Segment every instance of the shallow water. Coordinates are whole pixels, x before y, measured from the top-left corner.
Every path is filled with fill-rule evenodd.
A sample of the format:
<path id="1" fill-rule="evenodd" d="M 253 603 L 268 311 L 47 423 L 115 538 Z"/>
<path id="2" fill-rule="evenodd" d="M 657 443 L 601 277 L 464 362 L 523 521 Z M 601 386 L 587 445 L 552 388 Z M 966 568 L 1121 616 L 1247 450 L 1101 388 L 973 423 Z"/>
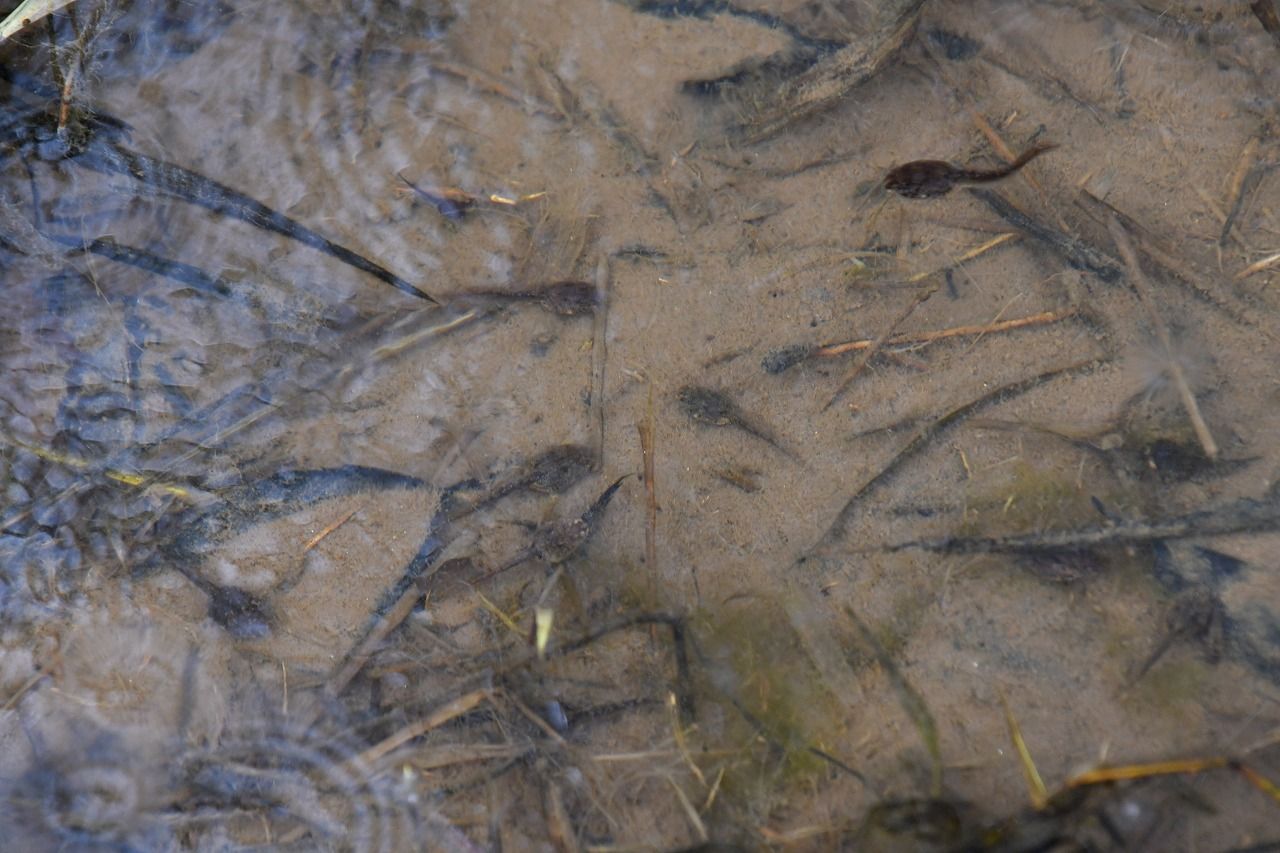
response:
<path id="1" fill-rule="evenodd" d="M 5 297 L 0 382 L 0 824 L 25 849 L 682 849 L 708 841 L 746 849 L 1028 849 L 1050 837 L 1106 848 L 1222 850 L 1277 841 L 1280 695 L 1280 383 L 1276 383 L 1280 41 L 1245 4 L 1016 2 L 649 4 L 622 2 L 81 2 L 1 47 L 0 252 Z M 987 171 L 1041 142 L 1059 146 L 1005 180 L 922 199 L 885 193 L 892 167 L 920 159 Z M 1202 758 L 1116 785 L 1091 784 L 1083 770 Z M 832 62 L 881 47 L 883 62 L 856 87 L 836 86 Z M 822 102 L 776 102 L 789 80 L 816 80 L 838 91 Z M 1043 809 L 1023 773 L 1030 760 L 1055 802 Z M 1127 265 L 1125 233 L 1144 274 Z"/>

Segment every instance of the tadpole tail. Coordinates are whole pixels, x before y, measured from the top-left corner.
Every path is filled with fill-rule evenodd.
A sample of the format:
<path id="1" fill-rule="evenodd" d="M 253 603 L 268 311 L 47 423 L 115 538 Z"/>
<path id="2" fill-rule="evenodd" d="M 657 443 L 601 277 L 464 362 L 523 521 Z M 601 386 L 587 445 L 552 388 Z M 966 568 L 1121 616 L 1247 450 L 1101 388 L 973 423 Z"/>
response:
<path id="1" fill-rule="evenodd" d="M 1030 147 L 1005 167 L 988 173 L 968 173 L 965 179 L 975 182 L 988 182 L 1000 180 L 1018 171 L 1039 155 L 1048 151 L 1060 147 L 1056 144 L 1050 143 L 1042 143 Z"/>
<path id="2" fill-rule="evenodd" d="M 615 493 L 620 487 L 622 482 L 632 474 L 624 474 L 612 483 L 593 503 L 581 517 L 589 530 L 593 530 L 607 508 Z"/>

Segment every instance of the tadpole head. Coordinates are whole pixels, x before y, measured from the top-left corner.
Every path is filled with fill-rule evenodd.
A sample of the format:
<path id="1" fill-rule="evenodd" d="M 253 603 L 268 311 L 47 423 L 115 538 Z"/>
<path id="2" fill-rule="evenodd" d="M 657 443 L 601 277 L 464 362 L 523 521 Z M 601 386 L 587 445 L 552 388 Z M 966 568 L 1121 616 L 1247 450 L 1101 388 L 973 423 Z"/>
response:
<path id="1" fill-rule="evenodd" d="M 530 466 L 529 488 L 535 491 L 552 494 L 561 494 L 584 478 L 593 468 L 595 456 L 591 449 L 582 445 L 566 444 L 552 447 L 537 457 Z"/>
<path id="2" fill-rule="evenodd" d="M 796 344 L 772 350 L 767 353 L 762 360 L 761 365 L 765 372 L 775 376 L 804 361 L 814 354 L 815 346 L 808 344 Z"/>
<path id="3" fill-rule="evenodd" d="M 271 631 L 272 614 L 267 603 L 241 588 L 230 586 L 214 586 L 207 590 L 209 597 L 208 613 L 210 617 L 237 639 L 260 639 L 270 635 Z"/>

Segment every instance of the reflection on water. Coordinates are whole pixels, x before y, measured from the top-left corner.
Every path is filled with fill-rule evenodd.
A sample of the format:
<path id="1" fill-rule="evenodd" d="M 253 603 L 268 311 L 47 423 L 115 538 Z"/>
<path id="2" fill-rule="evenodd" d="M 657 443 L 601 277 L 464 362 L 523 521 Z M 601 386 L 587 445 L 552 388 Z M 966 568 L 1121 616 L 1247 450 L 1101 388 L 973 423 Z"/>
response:
<path id="1" fill-rule="evenodd" d="M 1228 848 L 1277 840 L 1280 463 L 1280 389 L 1275 380 L 1280 29 L 1271 4 L 938 2 L 524 3 L 299 0 L 275 4 L 79 1 L 0 46 L 0 272 L 7 308 L 0 330 L 0 824 L 21 849 L 681 849 L 703 843 L 833 849 Z"/>

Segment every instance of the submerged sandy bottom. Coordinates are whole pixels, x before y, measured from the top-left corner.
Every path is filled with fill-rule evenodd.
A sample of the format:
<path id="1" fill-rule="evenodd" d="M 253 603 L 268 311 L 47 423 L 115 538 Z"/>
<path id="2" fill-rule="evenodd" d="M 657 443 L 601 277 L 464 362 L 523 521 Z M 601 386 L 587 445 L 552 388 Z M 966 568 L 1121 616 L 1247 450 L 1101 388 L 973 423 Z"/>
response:
<path id="1" fill-rule="evenodd" d="M 581 279 L 608 293 L 596 315 L 562 317 L 527 299 L 486 314 L 486 299 L 434 310 L 316 252 L 186 204 L 133 193 L 125 179 L 37 163 L 61 207 L 98 211 L 87 228 L 218 273 L 251 299 L 211 299 L 93 256 L 14 256 L 4 275 L 21 311 L 5 339 L 8 439 L 60 447 L 76 352 L 118 365 L 127 340 L 145 341 L 142 375 L 100 381 L 161 384 L 206 405 L 251 380 L 269 385 L 270 415 L 173 462 L 205 435 L 151 456 L 149 473 L 193 486 L 210 502 L 282 471 L 368 466 L 416 478 L 413 488 L 367 486 L 254 515 L 202 543 L 180 573 L 162 542 L 192 523 L 172 494 L 117 522 L 122 548 L 94 551 L 3 638 L 5 822 L 44 840 L 200 848 L 201 844 L 539 849 L 676 849 L 711 839 L 746 847 L 948 849 L 968 829 L 1021 813 L 1026 838 L 1039 830 L 1008 721 L 1013 718 L 1050 793 L 1083 768 L 1230 755 L 1275 781 L 1280 662 L 1275 481 L 1280 459 L 1275 266 L 1245 273 L 1280 244 L 1275 196 L 1277 44 L 1237 6 L 1149 15 L 1141 4 L 926 3 L 916 34 L 890 64 L 833 108 L 754 145 L 725 132 L 751 112 L 680 88 L 786 47 L 788 35 L 744 14 L 660 18 L 617 3 L 458 4 L 345 20 L 314 8 L 241 9 L 186 59 L 151 65 L 126 52 L 90 88 L 94 104 L 132 124 L 130 147 L 197 170 L 285 212 L 440 297 Z M 1051 823 L 1105 848 L 1221 849 L 1273 840 L 1280 804 L 1233 769 L 1089 790 Z M 377 621 L 453 485 L 472 503 L 547 448 L 572 442 L 598 449 L 600 466 L 562 495 L 524 488 L 442 526 L 441 550 L 409 596 L 419 605 L 348 681 L 335 676 Z M 886 196 L 878 184 L 895 163 L 934 158 L 986 170 L 1000 164 L 980 121 L 1016 152 L 1036 140 L 1060 146 L 991 190 L 1113 265 L 1084 270 L 962 188 L 932 200 Z M 487 578 L 530 544 L 529 526 L 580 515 L 612 481 L 628 472 L 590 541 L 555 576 L 540 558 Z M 1025 327 L 878 345 L 768 373 L 761 361 L 773 352 L 1042 316 Z M 269 605 L 269 631 L 237 637 L 211 617 L 204 584 L 242 586 Z M 1172 356 L 1132 286 L 1098 200 L 1129 217 Z M 802 37 L 857 39 L 862 8 L 769 8 Z M 5 476 L 37 497 L 81 476 L 10 444 Z M 41 306 L 50 263 L 78 270 L 102 292 L 58 313 Z M 577 649 L 572 641 L 641 614 L 678 614 L 688 643 L 689 674 L 681 679 L 667 624 L 628 626 Z M 404 188 L 397 172 L 419 185 L 501 196 L 454 219 Z M 742 414 L 721 424 L 692 419 L 678 397 L 687 385 L 725 393 Z M 138 496 L 116 484 L 41 527 L 86 542 L 77 520 Z M 1187 595 L 1206 595 L 1214 620 L 1155 654 Z M 1029 557 L 1013 538 L 1092 530 L 1094 543 Z M 1207 460 L 1170 373 L 1176 362 L 1219 450 Z M 159 394 L 142 418 L 147 441 L 180 419 Z M 983 536 L 987 548 L 901 549 L 888 545 Z M 547 661 L 530 644 L 538 609 L 554 614 Z M 132 539 L 161 542 L 144 571 L 129 554 Z M 653 478 L 646 483 L 639 426 L 651 424 Z M 76 447 L 121 449 L 100 435 Z M 78 754 L 101 772 L 76 776 Z M 1140 525 L 1174 519 L 1161 535 Z"/>

